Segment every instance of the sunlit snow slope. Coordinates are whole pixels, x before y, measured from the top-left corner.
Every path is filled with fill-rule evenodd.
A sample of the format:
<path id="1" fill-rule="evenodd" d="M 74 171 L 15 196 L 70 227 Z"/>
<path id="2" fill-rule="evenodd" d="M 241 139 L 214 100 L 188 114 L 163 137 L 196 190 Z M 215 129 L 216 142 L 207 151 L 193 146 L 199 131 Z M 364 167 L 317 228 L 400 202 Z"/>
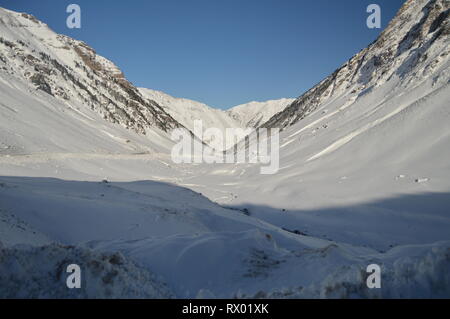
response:
<path id="1" fill-rule="evenodd" d="M 203 103 L 183 98 L 175 98 L 163 92 L 144 88 L 138 88 L 143 96 L 150 100 L 155 101 L 162 106 L 164 110 L 185 127 L 194 132 L 194 121 L 198 120 L 202 121 L 203 130 L 210 128 L 216 128 L 220 130 L 226 139 L 226 128 L 256 128 L 264 123 L 275 114 L 281 111 L 294 101 L 294 99 L 288 99 L 272 100 L 264 102 L 252 102 L 236 106 L 226 111 L 212 108 Z M 204 142 L 219 149 L 226 149 L 226 145 L 231 145 L 235 142 L 230 138 L 224 142 L 210 140 L 203 138 Z"/>
<path id="2" fill-rule="evenodd" d="M 233 119 L 225 112 L 221 110 L 212 108 L 203 103 L 183 98 L 176 98 L 162 92 L 144 88 L 138 88 L 144 97 L 152 101 L 155 101 L 164 108 L 164 110 L 185 127 L 195 134 L 194 125 L 195 121 L 201 121 L 202 131 L 203 131 L 209 128 L 216 128 L 223 132 L 224 137 L 227 128 L 233 128 L 240 127 L 240 123 Z M 199 136 L 204 142 L 220 150 L 226 149 L 226 145 L 232 145 L 233 141 L 210 140 Z"/>
<path id="3" fill-rule="evenodd" d="M 286 228 L 294 228 L 315 235 L 353 243 L 359 242 L 383 249 L 399 244 L 431 242 L 448 238 L 450 227 L 450 110 L 450 46 L 449 1 L 407 1 L 393 21 L 374 43 L 359 53 L 337 71 L 272 118 L 265 126 L 283 128 L 280 139 L 280 171 L 272 176 L 261 176 L 257 165 L 237 165 L 226 169 L 205 170 L 205 175 L 197 178 L 207 184 L 203 193 L 224 203 L 252 207 L 256 216 Z M 218 182 L 210 174 L 221 175 L 220 192 L 211 187 Z M 200 184 L 195 178 L 190 183 Z"/>
<path id="4" fill-rule="evenodd" d="M 24 154 L 40 152 L 139 152 L 154 151 L 169 147 L 172 143 L 168 139 L 168 131 L 180 125 L 171 116 L 164 112 L 158 104 L 145 100 L 134 86 L 125 79 L 121 71 L 111 62 L 96 54 L 94 50 L 82 42 L 54 33 L 48 26 L 29 15 L 17 13 L 0 8 L 0 90 L 1 94 L 0 123 L 0 152 L 8 154 Z"/>
<path id="5" fill-rule="evenodd" d="M 257 102 L 255 101 L 233 107 L 227 111 L 230 116 L 237 121 L 244 127 L 259 127 L 267 121 L 273 116 L 278 113 L 282 111 L 292 103 L 295 99 L 288 99 L 284 98 L 284 99 L 266 101 L 264 102 Z"/>

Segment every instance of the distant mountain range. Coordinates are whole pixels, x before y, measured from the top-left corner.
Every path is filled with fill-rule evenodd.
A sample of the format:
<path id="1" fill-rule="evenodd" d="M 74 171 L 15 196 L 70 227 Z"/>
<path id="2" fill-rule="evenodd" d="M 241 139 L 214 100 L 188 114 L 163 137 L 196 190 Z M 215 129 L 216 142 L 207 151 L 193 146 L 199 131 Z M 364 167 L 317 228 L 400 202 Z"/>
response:
<path id="1" fill-rule="evenodd" d="M 176 127 L 185 127 L 191 130 L 194 119 L 202 119 L 205 128 L 212 127 L 223 129 L 227 127 L 256 126 L 287 106 L 291 100 L 270 101 L 261 103 L 254 102 L 234 108 L 227 112 L 211 108 L 204 104 L 186 99 L 174 98 L 162 92 L 136 87 L 126 79 L 121 70 L 110 61 L 99 55 L 85 43 L 53 32 L 47 25 L 27 13 L 17 13 L 0 7 L 0 44 L 3 48 L 0 52 L 0 64 L 4 81 L 10 84 L 15 82 L 19 84 L 13 87 L 28 95 L 33 95 L 32 99 L 48 100 L 64 108 L 68 108 L 82 112 L 96 112 L 95 118 L 101 118 L 111 123 L 116 124 L 142 135 L 152 132 L 167 137 L 167 132 Z M 11 148 L 20 146 L 9 145 L 6 141 L 1 141 L 4 145 L 8 144 Z M 5 123 L 4 128 L 15 123 Z M 57 127 L 59 123 L 55 123 L 49 127 Z M 5 138 L 10 133 L 4 132 Z M 10 142 L 15 137 L 9 137 Z"/>

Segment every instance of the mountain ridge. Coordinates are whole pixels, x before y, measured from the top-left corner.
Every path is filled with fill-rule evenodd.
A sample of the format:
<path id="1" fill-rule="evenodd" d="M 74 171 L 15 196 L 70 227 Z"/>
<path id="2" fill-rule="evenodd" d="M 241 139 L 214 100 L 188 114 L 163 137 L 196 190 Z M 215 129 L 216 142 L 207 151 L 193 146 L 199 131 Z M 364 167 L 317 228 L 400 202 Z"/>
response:
<path id="1" fill-rule="evenodd" d="M 74 100 L 79 104 L 87 106 L 94 110 L 109 122 L 116 123 L 142 134 L 146 134 L 146 129 L 154 127 L 167 131 L 180 125 L 158 105 L 154 102 L 146 102 L 137 89 L 125 77 L 120 69 L 110 61 L 101 56 L 97 55 L 96 51 L 83 42 L 53 32 L 46 24 L 41 22 L 29 14 L 16 12 L 0 8 L 0 26 L 2 33 L 0 44 L 4 47 L 0 56 L 0 61 L 3 65 L 2 70 L 19 80 L 28 82 L 36 88 L 63 102 Z"/>
<path id="2" fill-rule="evenodd" d="M 407 64 L 428 64 L 428 74 L 430 74 L 449 53 L 448 49 L 442 52 L 442 58 L 436 57 L 432 61 L 425 53 L 437 39 L 447 38 L 450 33 L 449 13 L 450 1 L 446 0 L 407 0 L 394 18 L 373 43 L 359 52 L 331 74 L 298 98 L 282 111 L 276 114 L 261 126 L 266 127 L 278 127 L 283 128 L 297 123 L 326 102 L 346 94 L 362 96 L 369 90 L 382 84 L 395 76 L 405 77 L 406 73 L 413 69 L 415 65 Z M 422 15 L 418 21 L 410 21 L 411 17 L 415 18 L 414 11 L 421 11 Z M 429 34 L 434 34 L 430 39 Z"/>

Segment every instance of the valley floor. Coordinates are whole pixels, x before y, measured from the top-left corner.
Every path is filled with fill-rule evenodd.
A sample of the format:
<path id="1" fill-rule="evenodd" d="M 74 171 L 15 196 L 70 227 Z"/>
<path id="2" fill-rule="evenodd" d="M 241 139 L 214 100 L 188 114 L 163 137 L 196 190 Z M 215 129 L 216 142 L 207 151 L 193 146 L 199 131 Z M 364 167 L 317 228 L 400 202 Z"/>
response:
<path id="1" fill-rule="evenodd" d="M 0 161 L 0 270 L 0 297 L 142 297 L 146 298 L 261 297 L 287 298 L 322 297 L 346 298 L 351 297 L 449 297 L 450 227 L 447 210 L 450 205 L 450 193 L 436 191 L 356 203 L 341 198 L 342 205 L 322 206 L 312 210 L 296 202 L 297 209 L 282 209 L 283 197 L 275 192 L 271 199 L 276 205 L 265 205 L 259 194 L 259 186 L 249 179 L 241 183 L 248 165 L 175 165 L 165 155 L 135 154 L 56 154 L 45 154 L 1 156 Z M 83 288 L 78 292 L 65 288 L 65 275 L 60 275 L 62 266 L 69 263 L 78 263 L 84 270 Z M 368 289 L 366 285 L 366 266 L 376 263 L 382 268 L 382 289 Z M 307 192 L 317 198 L 320 189 Z"/>

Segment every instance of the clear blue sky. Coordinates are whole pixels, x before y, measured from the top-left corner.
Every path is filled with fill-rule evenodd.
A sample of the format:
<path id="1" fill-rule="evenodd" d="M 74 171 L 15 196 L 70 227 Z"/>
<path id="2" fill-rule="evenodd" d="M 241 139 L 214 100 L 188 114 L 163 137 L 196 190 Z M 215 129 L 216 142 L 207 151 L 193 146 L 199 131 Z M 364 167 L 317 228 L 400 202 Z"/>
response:
<path id="1" fill-rule="evenodd" d="M 328 75 L 356 53 L 374 40 L 382 30 L 366 28 L 366 8 L 371 3 L 378 3 L 382 9 L 382 29 L 390 21 L 404 1 L 400 0 L 130 0 L 126 1 L 88 0 L 0 0 L 0 6 L 13 10 L 31 13 L 46 23 L 55 31 L 86 42 L 100 54 L 115 62 L 124 72 L 127 78 L 135 85 L 164 91 L 174 96 L 194 99 L 222 109 L 254 100 L 261 101 L 285 97 L 297 97 Z M 66 26 L 66 6 L 71 3 L 80 4 L 82 11 L 82 28 L 70 30 Z"/>

